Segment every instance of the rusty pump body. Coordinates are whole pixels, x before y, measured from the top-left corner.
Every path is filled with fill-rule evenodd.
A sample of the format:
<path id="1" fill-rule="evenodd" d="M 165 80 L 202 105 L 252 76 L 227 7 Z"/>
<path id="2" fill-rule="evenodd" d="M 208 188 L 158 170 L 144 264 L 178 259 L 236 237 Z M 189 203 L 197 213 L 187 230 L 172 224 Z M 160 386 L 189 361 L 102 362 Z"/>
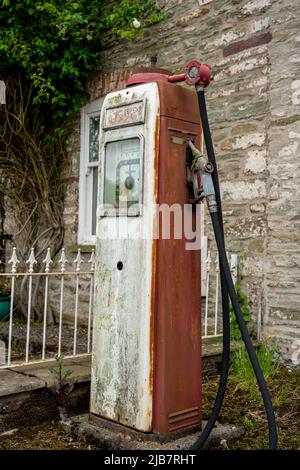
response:
<path id="1" fill-rule="evenodd" d="M 193 141 L 198 148 L 202 148 L 202 136 L 196 92 L 173 83 L 172 76 L 160 74 L 135 74 L 129 80 L 127 89 L 109 94 L 105 99 L 101 117 L 99 195 L 100 208 L 98 212 L 96 252 L 100 254 L 96 270 L 96 286 L 91 395 L 91 414 L 116 422 L 142 432 L 166 436 L 201 426 L 201 339 L 200 247 L 196 250 L 187 250 L 185 245 L 191 241 L 183 235 L 181 239 L 174 238 L 174 219 L 170 218 L 170 238 L 160 233 L 153 237 L 159 218 L 159 208 L 189 205 L 190 196 L 187 184 L 186 150 L 188 140 Z M 117 220 L 121 231 L 126 224 L 129 234 L 119 239 L 107 239 L 105 235 L 113 230 Z M 133 236 L 137 231 L 151 234 L 147 240 Z M 192 220 L 196 217 L 191 205 L 187 209 Z M 122 196 L 128 201 L 122 205 Z"/>

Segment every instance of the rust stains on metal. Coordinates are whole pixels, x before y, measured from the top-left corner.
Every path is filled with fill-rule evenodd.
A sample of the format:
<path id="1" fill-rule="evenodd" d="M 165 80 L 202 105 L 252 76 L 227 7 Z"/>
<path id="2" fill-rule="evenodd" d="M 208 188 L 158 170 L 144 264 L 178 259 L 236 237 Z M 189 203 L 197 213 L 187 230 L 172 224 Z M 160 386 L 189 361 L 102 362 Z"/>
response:
<path id="1" fill-rule="evenodd" d="M 171 239 L 160 238 L 156 242 L 156 263 L 153 269 L 156 277 L 155 306 L 154 394 L 154 432 L 167 435 L 179 429 L 184 430 L 201 424 L 201 418 L 199 411 L 201 407 L 201 359 L 200 326 L 201 301 L 200 292 L 200 250 L 194 251 L 186 250 L 186 238 L 174 239 L 174 217 L 170 221 Z M 188 134 L 195 136 L 197 144 L 201 144 L 200 118 L 195 93 L 176 85 L 158 82 L 161 108 L 158 170 L 159 178 L 157 200 L 158 204 L 166 204 L 170 207 L 174 204 L 188 204 L 188 194 L 186 180 L 186 146 L 178 145 L 171 139 L 171 135 L 184 140 Z"/>
<path id="2" fill-rule="evenodd" d="M 152 245 L 152 255 L 151 278 L 151 289 L 150 312 L 150 340 L 149 344 L 150 350 L 150 375 L 149 386 L 150 392 L 153 398 L 154 376 L 154 360 L 155 336 L 155 327 L 156 321 L 155 317 L 156 303 L 156 271 L 157 249 L 157 240 L 153 236 Z M 160 110 L 158 107 L 156 118 L 155 135 L 155 139 L 154 172 L 154 197 L 153 199 L 155 203 L 157 203 L 158 191 L 158 170 L 160 127 Z M 153 222 L 153 228 L 154 234 L 156 229 L 156 214 L 154 214 Z M 153 424 L 153 409 L 156 404 L 152 403 L 152 408 L 151 412 L 152 418 L 152 426 Z"/>

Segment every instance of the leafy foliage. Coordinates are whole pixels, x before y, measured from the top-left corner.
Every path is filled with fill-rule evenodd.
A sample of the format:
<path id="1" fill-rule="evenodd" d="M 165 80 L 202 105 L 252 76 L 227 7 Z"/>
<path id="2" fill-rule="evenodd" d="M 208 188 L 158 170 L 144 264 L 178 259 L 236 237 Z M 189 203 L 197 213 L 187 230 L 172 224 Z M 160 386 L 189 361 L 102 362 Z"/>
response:
<path id="1" fill-rule="evenodd" d="M 134 18 L 143 19 L 143 25 L 147 25 L 159 20 L 161 15 L 153 0 L 123 0 L 119 1 L 99 0 L 53 0 L 49 1 L 39 0 L 2 0 L 0 11 L 0 55 L 1 71 L 18 71 L 32 84 L 34 91 L 34 105 L 47 105 L 54 119 L 64 117 L 71 114 L 81 106 L 85 97 L 85 85 L 92 72 L 99 66 L 99 53 L 104 32 L 109 31 L 119 37 L 133 39 L 143 31 L 133 27 Z"/>
<path id="2" fill-rule="evenodd" d="M 235 287 L 236 291 L 241 310 L 245 323 L 249 323 L 250 321 L 250 311 L 248 303 L 248 298 L 246 294 L 242 291 L 240 283 L 236 282 Z M 231 337 L 232 339 L 237 341 L 241 340 L 242 336 L 237 322 L 232 304 L 230 304 L 230 321 Z"/>
<path id="3" fill-rule="evenodd" d="M 64 371 L 64 357 L 57 354 L 55 357 L 56 367 L 50 368 L 49 369 L 50 373 L 57 377 L 57 387 L 60 388 L 64 386 L 68 378 L 72 373 L 72 371 L 68 369 Z"/>

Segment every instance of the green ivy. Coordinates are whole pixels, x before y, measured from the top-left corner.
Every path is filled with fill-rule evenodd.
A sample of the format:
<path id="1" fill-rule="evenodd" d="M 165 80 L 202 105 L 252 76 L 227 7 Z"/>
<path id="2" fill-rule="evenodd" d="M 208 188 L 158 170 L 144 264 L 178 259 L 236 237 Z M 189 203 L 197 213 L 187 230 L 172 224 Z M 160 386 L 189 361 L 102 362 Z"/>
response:
<path id="1" fill-rule="evenodd" d="M 99 54 L 104 33 L 110 32 L 120 38 L 134 39 L 138 35 L 143 34 L 143 27 L 158 21 L 162 16 L 154 0 L 123 0 L 119 1 L 97 0 L 53 0 L 49 1 L 39 0 L 2 0 L 0 8 L 0 72 L 12 74 L 18 73 L 33 86 L 34 93 L 33 104 L 37 109 L 54 120 L 70 116 L 84 104 L 86 84 L 91 75 L 100 65 Z M 141 29 L 134 28 L 133 21 L 136 17 L 141 23 Z"/>
<path id="2" fill-rule="evenodd" d="M 244 320 L 246 324 L 250 322 L 250 311 L 248 303 L 248 298 L 246 294 L 242 291 L 241 286 L 238 281 L 235 285 L 238 300 Z M 242 337 L 235 315 L 232 304 L 230 304 L 230 321 L 231 339 L 238 341 L 242 339 Z"/>
<path id="3" fill-rule="evenodd" d="M 87 84 L 93 73 L 101 69 L 100 54 L 108 41 L 110 45 L 120 40 L 134 40 L 143 34 L 144 28 L 164 17 L 153 0 L 0 0 L 0 79 L 6 82 L 6 106 L 0 106 L 0 185 L 11 205 L 16 208 L 12 215 L 12 224 L 15 228 L 14 244 L 21 253 L 36 245 L 53 247 L 53 256 L 60 251 L 64 237 L 63 208 L 66 186 L 63 180 L 68 163 L 66 157 L 66 141 L 73 126 L 68 119 L 77 113 L 87 100 Z M 21 296 L 20 305 L 24 305 L 25 300 Z"/>

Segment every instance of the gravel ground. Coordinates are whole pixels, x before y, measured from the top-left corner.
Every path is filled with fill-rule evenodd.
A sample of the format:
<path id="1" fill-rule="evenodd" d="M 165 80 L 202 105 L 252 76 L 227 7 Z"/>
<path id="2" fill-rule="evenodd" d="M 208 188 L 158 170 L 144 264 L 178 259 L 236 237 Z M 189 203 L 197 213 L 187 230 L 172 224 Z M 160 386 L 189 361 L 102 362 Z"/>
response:
<path id="1" fill-rule="evenodd" d="M 12 338 L 12 359 L 16 361 L 21 361 L 25 359 L 26 335 L 27 326 L 24 324 L 20 324 L 16 325 L 13 325 Z M 43 338 L 43 326 L 39 324 L 32 324 L 30 330 L 30 360 L 41 358 Z M 46 344 L 46 358 L 52 358 L 58 352 L 58 337 L 59 336 L 58 325 L 47 325 Z M 62 332 L 62 346 L 61 351 L 63 356 L 72 355 L 73 353 L 74 337 L 74 328 L 70 325 L 63 325 Z M 77 327 L 77 346 L 76 350 L 77 354 L 86 353 L 87 351 L 87 328 L 81 327 Z M 0 324 L 0 339 L 6 343 L 6 349 L 8 342 L 8 323 L 7 322 Z"/>
<path id="2" fill-rule="evenodd" d="M 92 450 L 93 447 L 76 441 L 66 434 L 61 428 L 60 424 L 57 422 L 52 422 L 41 424 L 28 428 L 23 428 L 19 429 L 11 435 L 1 436 L 0 434 L 0 450 Z"/>

